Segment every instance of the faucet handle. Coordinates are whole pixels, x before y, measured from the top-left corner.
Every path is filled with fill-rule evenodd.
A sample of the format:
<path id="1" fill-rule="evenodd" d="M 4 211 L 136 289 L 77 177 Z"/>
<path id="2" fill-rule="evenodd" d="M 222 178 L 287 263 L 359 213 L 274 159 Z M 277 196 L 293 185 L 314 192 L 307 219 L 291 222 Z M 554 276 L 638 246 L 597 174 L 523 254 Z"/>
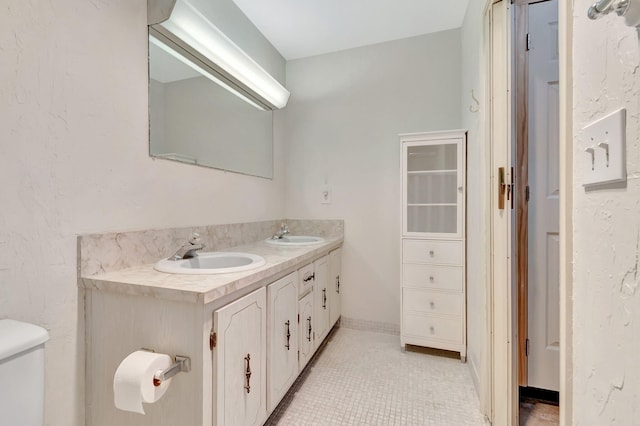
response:
<path id="1" fill-rule="evenodd" d="M 193 232 L 190 237 L 189 239 L 189 243 L 193 244 L 197 244 L 200 243 L 201 239 L 199 234 L 195 232 Z"/>

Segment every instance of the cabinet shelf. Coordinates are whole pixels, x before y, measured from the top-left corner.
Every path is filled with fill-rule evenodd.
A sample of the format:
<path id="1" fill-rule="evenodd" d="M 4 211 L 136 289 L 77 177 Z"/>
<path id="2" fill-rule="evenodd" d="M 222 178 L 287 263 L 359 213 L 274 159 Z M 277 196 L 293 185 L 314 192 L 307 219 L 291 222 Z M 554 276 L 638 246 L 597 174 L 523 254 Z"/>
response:
<path id="1" fill-rule="evenodd" d="M 408 202 L 407 207 L 443 207 L 441 206 L 450 207 L 455 207 L 458 205 L 455 203 L 409 203 Z"/>
<path id="2" fill-rule="evenodd" d="M 409 175 L 455 175 L 457 174 L 457 170 L 453 169 L 448 169 L 444 170 L 421 170 L 407 171 L 408 176 Z"/>

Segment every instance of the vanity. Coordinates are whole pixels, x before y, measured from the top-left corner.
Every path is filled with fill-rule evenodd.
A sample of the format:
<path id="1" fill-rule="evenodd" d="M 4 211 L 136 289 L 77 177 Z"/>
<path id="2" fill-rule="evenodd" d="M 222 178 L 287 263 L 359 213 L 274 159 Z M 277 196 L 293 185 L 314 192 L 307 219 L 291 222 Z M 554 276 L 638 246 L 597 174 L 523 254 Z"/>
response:
<path id="1" fill-rule="evenodd" d="M 79 236 L 79 285 L 84 294 L 86 350 L 86 425 L 259 425 L 264 423 L 340 318 L 340 264 L 343 229 L 343 221 L 303 221 L 287 220 L 292 235 L 314 235 L 323 237 L 322 241 L 309 244 L 273 244 L 266 240 L 278 229 L 281 221 L 111 234 Z M 145 415 L 118 410 L 114 405 L 113 377 L 120 363 L 128 354 L 141 349 L 190 358 L 191 371 L 174 376 L 164 397 L 152 404 L 144 404 Z M 193 232 L 198 232 L 207 246 L 206 250 L 250 253 L 264 258 L 265 264 L 246 271 L 216 274 L 180 274 L 157 272 L 152 263 L 171 254 Z"/>

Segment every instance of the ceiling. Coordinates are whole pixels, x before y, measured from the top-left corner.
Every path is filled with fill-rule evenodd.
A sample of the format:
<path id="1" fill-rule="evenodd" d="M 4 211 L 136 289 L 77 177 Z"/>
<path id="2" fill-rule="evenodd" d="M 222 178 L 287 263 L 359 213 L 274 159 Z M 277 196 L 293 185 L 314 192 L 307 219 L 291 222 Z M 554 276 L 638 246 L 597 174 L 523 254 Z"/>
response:
<path id="1" fill-rule="evenodd" d="M 270 0 L 234 0 L 235 3 L 282 55 L 288 60 L 311 56 L 367 45 L 461 27 L 467 6 L 469 0 Z"/>

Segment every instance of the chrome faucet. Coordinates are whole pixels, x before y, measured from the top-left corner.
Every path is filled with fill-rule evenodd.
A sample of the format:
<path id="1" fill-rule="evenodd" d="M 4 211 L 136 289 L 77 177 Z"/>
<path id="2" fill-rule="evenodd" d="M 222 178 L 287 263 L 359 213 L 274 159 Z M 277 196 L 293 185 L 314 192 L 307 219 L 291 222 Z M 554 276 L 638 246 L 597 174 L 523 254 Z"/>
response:
<path id="1" fill-rule="evenodd" d="M 196 256 L 196 252 L 205 248 L 205 244 L 201 243 L 200 235 L 194 232 L 190 237 L 188 241 L 179 248 L 173 255 L 169 257 L 169 260 L 178 260 L 192 258 Z"/>
<path id="2" fill-rule="evenodd" d="M 284 237 L 286 235 L 290 233 L 290 232 L 286 223 L 282 223 L 280 229 L 272 238 L 273 239 L 280 239 Z"/>

